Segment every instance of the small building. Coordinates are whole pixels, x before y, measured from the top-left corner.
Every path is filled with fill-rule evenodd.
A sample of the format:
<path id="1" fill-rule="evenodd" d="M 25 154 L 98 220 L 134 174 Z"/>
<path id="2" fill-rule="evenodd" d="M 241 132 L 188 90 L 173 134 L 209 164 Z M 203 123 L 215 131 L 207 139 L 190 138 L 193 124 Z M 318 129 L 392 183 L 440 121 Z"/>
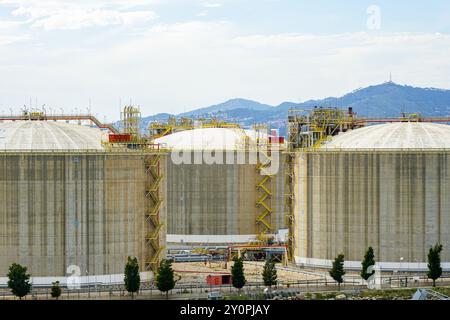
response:
<path id="1" fill-rule="evenodd" d="M 229 285 L 232 283 L 231 278 L 231 274 L 213 274 L 207 276 L 206 281 L 208 285 L 213 286 Z"/>

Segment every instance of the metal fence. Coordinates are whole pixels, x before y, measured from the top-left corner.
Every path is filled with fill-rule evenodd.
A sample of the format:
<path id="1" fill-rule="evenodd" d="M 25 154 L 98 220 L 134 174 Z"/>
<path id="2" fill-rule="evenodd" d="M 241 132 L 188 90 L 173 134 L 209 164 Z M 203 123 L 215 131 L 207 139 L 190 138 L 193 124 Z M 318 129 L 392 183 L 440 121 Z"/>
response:
<path id="1" fill-rule="evenodd" d="M 264 290 L 267 288 L 263 282 L 248 282 L 241 291 L 236 289 L 230 285 L 215 286 L 204 283 L 190 284 L 177 284 L 175 288 L 169 292 L 169 299 L 206 299 L 209 292 L 219 292 L 224 296 L 232 296 L 241 293 L 255 300 L 264 299 Z M 78 289 L 69 289 L 65 287 L 61 287 L 62 293 L 60 299 L 126 299 L 129 295 L 126 291 L 123 285 L 117 284 L 111 285 L 96 284 L 88 286 L 84 286 Z M 281 281 L 272 289 L 292 295 L 311 292 L 327 292 L 337 291 L 338 287 L 336 283 L 326 278 L 320 279 L 292 281 Z M 425 276 L 415 276 L 392 275 L 381 277 L 381 289 L 419 288 L 432 287 L 432 281 Z M 360 277 L 354 276 L 346 276 L 340 287 L 341 291 L 353 291 L 357 292 L 368 288 L 366 283 L 362 281 Z M 140 291 L 136 296 L 139 299 L 165 299 L 165 294 L 161 293 L 154 285 L 147 283 L 142 283 Z M 51 287 L 34 287 L 27 299 L 51 299 Z M 437 286 L 450 286 L 450 276 L 445 276 L 436 281 Z M 5 288 L 0 290 L 0 299 L 9 299 L 13 298 L 12 292 Z"/>

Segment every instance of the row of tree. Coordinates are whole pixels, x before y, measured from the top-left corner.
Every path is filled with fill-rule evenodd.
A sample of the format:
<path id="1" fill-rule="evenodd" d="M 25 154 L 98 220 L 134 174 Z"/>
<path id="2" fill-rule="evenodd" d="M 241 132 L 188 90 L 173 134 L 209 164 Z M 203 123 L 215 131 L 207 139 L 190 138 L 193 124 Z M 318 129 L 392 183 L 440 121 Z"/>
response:
<path id="1" fill-rule="evenodd" d="M 8 276 L 8 286 L 13 294 L 21 299 L 30 293 L 33 285 L 30 282 L 31 275 L 27 271 L 27 267 L 14 263 L 10 266 L 7 278 Z M 138 262 L 137 258 L 128 257 L 128 260 L 125 266 L 124 279 L 125 289 L 130 293 L 133 299 L 135 293 L 139 291 L 141 282 Z M 167 297 L 169 291 L 173 289 L 176 283 L 171 261 L 167 260 L 162 260 L 159 266 L 155 281 L 157 287 L 161 292 L 165 292 Z M 58 280 L 52 284 L 51 292 L 51 296 L 57 300 L 60 296 L 62 291 Z"/>
<path id="2" fill-rule="evenodd" d="M 172 260 L 163 259 L 160 263 L 156 276 L 155 281 L 156 287 L 162 292 L 166 294 L 166 298 L 168 298 L 168 292 L 174 288 L 176 283 L 174 271 L 172 268 Z M 141 282 L 140 278 L 139 269 L 137 258 L 128 257 L 127 263 L 125 267 L 124 278 L 125 289 L 130 293 L 133 299 L 135 293 L 139 291 Z"/>
<path id="3" fill-rule="evenodd" d="M 32 288 L 30 281 L 31 275 L 27 273 L 27 268 L 15 263 L 9 268 L 8 279 L 9 277 L 8 286 L 14 295 L 21 299 L 30 293 Z M 155 284 L 160 291 L 166 294 L 167 299 L 169 291 L 173 289 L 177 281 L 172 267 L 172 261 L 163 259 L 160 263 L 155 280 Z M 125 289 L 130 293 L 133 299 L 135 293 L 139 291 L 141 282 L 139 270 L 139 266 L 137 258 L 128 257 L 124 272 L 124 281 Z M 243 288 L 246 282 L 242 257 L 234 260 L 234 264 L 232 268 L 232 285 L 239 290 Z M 277 274 L 275 264 L 272 260 L 268 260 L 265 265 L 262 274 L 265 285 L 269 286 L 276 285 L 277 281 Z M 60 284 L 58 281 L 53 283 L 51 290 L 51 296 L 56 299 L 60 298 L 61 292 Z"/>
<path id="4" fill-rule="evenodd" d="M 234 258 L 234 264 L 231 269 L 232 283 L 233 287 L 234 287 L 240 291 L 245 285 L 247 281 L 246 281 L 243 262 L 243 258 Z M 268 259 L 265 264 L 262 272 L 262 276 L 264 284 L 270 288 L 271 287 L 277 284 L 277 272 L 274 260 Z"/>
<path id="5" fill-rule="evenodd" d="M 436 280 L 440 278 L 442 275 L 441 259 L 440 255 L 443 248 L 442 244 L 437 244 L 430 248 L 427 256 L 428 264 L 427 263 L 428 268 L 427 277 L 433 281 L 433 287 L 437 286 L 436 285 Z M 362 269 L 360 274 L 363 279 L 367 281 L 371 276 L 375 274 L 375 270 L 369 268 L 376 265 L 374 251 L 372 247 L 369 247 L 366 252 L 362 262 Z M 332 264 L 332 268 L 329 272 L 330 276 L 338 283 L 339 290 L 340 289 L 340 285 L 344 280 L 344 276 L 346 273 L 344 269 L 344 254 L 339 254 L 335 259 Z"/>
<path id="6" fill-rule="evenodd" d="M 442 276 L 442 271 L 440 254 L 443 248 L 442 244 L 437 244 L 429 249 L 428 258 L 428 268 L 427 277 L 433 281 L 433 287 L 436 287 L 436 280 Z M 375 270 L 371 267 L 376 265 L 374 250 L 371 246 L 367 250 L 361 263 L 362 266 L 360 275 L 365 281 L 369 280 L 371 276 L 375 274 Z M 332 267 L 329 271 L 330 276 L 336 281 L 340 291 L 340 285 L 344 280 L 344 276 L 346 273 L 344 267 L 344 254 L 339 254 L 332 263 Z M 242 258 L 237 258 L 232 268 L 232 285 L 239 290 L 243 288 L 246 283 Z M 270 288 L 273 285 L 277 285 L 277 274 L 275 264 L 273 260 L 267 260 L 262 273 L 264 284 Z"/>
<path id="7" fill-rule="evenodd" d="M 30 293 L 32 286 L 29 281 L 31 276 L 27 272 L 27 268 L 15 263 L 9 268 L 8 279 L 8 286 L 14 295 L 21 298 Z M 175 286 L 176 282 L 174 272 L 172 268 L 172 261 L 163 259 L 160 263 L 155 280 L 155 284 L 160 291 L 166 294 L 166 298 L 168 298 L 168 294 Z M 124 272 L 124 279 L 125 289 L 130 293 L 133 299 L 135 293 L 139 291 L 141 282 L 137 258 L 128 257 Z M 440 255 L 443 248 L 442 244 L 437 244 L 430 248 L 428 255 L 428 268 L 427 277 L 433 280 L 433 287 L 436 287 L 436 280 L 441 277 L 442 273 L 441 260 Z M 243 262 L 243 258 L 236 258 L 231 269 L 232 285 L 240 291 L 245 286 L 246 282 Z M 343 283 L 346 272 L 344 268 L 344 254 L 339 254 L 332 263 L 332 267 L 329 272 L 330 276 L 337 282 L 340 291 L 340 284 Z M 368 280 L 376 272 L 373 270 L 369 271 L 371 266 L 376 266 L 375 257 L 373 248 L 369 247 L 364 256 L 362 263 L 362 269 L 360 275 L 364 280 Z M 277 283 L 277 272 L 275 262 L 269 259 L 265 264 L 262 273 L 264 284 L 270 288 Z M 59 282 L 54 282 L 51 291 L 51 296 L 57 299 L 61 294 L 61 290 Z"/>
<path id="8" fill-rule="evenodd" d="M 8 286 L 11 290 L 13 294 L 21 299 L 22 298 L 31 292 L 32 286 L 30 280 L 31 275 L 27 271 L 27 267 L 22 266 L 19 264 L 14 263 L 9 267 L 8 278 Z M 61 294 L 61 289 L 58 281 L 53 282 L 51 290 L 51 296 L 57 299 Z"/>

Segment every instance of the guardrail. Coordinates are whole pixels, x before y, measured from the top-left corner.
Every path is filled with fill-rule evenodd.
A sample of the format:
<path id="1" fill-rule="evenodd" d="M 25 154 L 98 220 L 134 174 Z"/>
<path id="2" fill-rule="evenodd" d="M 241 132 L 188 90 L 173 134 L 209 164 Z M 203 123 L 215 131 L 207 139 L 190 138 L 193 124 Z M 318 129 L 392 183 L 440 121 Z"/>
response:
<path id="1" fill-rule="evenodd" d="M 99 283 L 88 285 L 83 285 L 78 289 L 71 289 L 61 286 L 63 299 L 85 299 L 93 297 L 106 298 L 113 298 L 122 297 L 127 295 L 125 288 L 122 284 Z M 172 297 L 177 297 L 183 295 L 188 295 L 190 299 L 205 299 L 207 292 L 216 291 L 229 295 L 237 294 L 238 290 L 229 285 L 209 285 L 204 282 L 198 283 L 178 283 L 170 293 Z M 328 279 L 313 279 L 315 280 L 279 281 L 278 285 L 273 287 L 274 290 L 290 290 L 297 293 L 318 292 L 330 292 L 337 291 L 337 283 Z M 431 280 L 425 277 L 399 276 L 388 276 L 382 277 L 381 286 L 381 290 L 391 289 L 414 288 L 430 288 L 432 284 Z M 345 277 L 344 282 L 340 287 L 341 291 L 359 291 L 367 288 L 367 285 L 358 276 Z M 263 282 L 248 282 L 240 292 L 255 298 L 260 296 L 266 287 Z M 48 286 L 34 286 L 30 295 L 32 299 L 51 299 L 51 288 Z M 162 296 L 160 292 L 154 284 L 146 282 L 141 284 L 140 294 L 144 295 L 149 298 Z M 13 294 L 4 285 L 0 291 L 0 299 L 12 298 Z M 450 286 L 450 277 L 437 279 L 437 286 Z"/>

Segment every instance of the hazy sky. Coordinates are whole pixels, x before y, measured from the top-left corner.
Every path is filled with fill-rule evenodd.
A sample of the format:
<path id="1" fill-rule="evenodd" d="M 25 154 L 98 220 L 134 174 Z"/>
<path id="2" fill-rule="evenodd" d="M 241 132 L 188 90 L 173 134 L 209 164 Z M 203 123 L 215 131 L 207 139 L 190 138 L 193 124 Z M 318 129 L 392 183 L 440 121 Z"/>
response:
<path id="1" fill-rule="evenodd" d="M 386 81 L 392 71 L 394 82 L 426 87 L 450 88 L 450 1 L 367 1 L 361 0 L 345 1 L 259 0 L 47 0 L 0 0 L 0 113 L 18 112 L 24 105 L 46 105 L 47 110 L 86 111 L 91 100 L 92 112 L 109 121 L 119 118 L 119 102 L 139 104 L 144 115 L 162 112 L 177 113 L 239 97 L 276 105 L 284 101 L 304 101 L 308 99 L 341 95 L 357 88 Z"/>

